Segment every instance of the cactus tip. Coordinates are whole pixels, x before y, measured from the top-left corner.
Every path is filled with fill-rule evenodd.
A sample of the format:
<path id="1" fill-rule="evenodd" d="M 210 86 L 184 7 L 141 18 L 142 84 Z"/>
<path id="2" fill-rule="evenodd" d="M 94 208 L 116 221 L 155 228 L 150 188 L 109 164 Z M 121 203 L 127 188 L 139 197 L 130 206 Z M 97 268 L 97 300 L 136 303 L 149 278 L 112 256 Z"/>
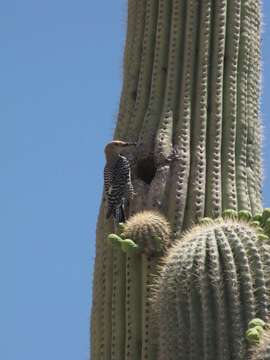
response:
<path id="1" fill-rule="evenodd" d="M 232 209 L 227 209 L 223 211 L 223 217 L 226 218 L 236 219 L 238 218 L 238 214 L 236 210 Z"/>
<path id="2" fill-rule="evenodd" d="M 138 245 L 133 241 L 129 239 L 126 239 L 121 241 L 121 248 L 123 252 L 127 253 L 131 253 L 138 252 L 140 250 Z"/>
<path id="3" fill-rule="evenodd" d="M 252 215 L 250 211 L 244 210 L 240 210 L 238 213 L 238 218 L 242 220 L 249 221 L 252 219 Z"/>

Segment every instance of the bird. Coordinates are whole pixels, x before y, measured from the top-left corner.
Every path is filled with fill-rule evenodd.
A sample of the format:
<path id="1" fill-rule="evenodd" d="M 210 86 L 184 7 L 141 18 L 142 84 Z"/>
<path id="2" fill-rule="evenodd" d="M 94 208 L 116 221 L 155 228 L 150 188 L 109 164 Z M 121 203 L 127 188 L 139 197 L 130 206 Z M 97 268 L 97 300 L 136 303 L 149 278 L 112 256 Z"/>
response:
<path id="1" fill-rule="evenodd" d="M 118 140 L 114 140 L 106 145 L 104 150 L 106 159 L 106 163 L 104 169 L 104 183 L 105 195 L 107 202 L 107 208 L 106 219 L 108 219 L 112 216 L 117 224 L 126 222 L 125 207 L 133 197 L 134 193 L 131 177 L 131 168 L 130 163 L 127 157 L 122 154 L 128 149 L 137 145 L 133 142 L 126 142 Z"/>

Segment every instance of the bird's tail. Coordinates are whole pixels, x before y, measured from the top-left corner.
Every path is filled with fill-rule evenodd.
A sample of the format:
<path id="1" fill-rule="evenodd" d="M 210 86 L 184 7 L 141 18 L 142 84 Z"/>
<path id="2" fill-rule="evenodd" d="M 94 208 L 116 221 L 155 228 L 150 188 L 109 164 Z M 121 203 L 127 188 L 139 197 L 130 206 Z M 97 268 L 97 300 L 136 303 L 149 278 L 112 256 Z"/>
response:
<path id="1" fill-rule="evenodd" d="M 124 223 L 126 220 L 124 210 L 124 206 L 122 205 L 116 209 L 115 212 L 114 217 L 116 221 L 119 225 L 119 223 Z"/>
<path id="2" fill-rule="evenodd" d="M 116 222 L 117 223 L 124 223 L 126 220 L 124 209 L 124 205 L 122 205 L 114 209 L 111 206 L 108 210 L 106 214 L 106 218 L 109 219 L 112 214 L 114 218 Z"/>

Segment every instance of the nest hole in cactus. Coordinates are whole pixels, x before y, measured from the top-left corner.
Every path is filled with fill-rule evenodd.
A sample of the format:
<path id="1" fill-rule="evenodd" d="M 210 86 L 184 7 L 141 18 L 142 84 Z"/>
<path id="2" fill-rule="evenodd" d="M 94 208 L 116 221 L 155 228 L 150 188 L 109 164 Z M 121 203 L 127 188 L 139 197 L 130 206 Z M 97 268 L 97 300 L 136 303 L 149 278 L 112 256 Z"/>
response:
<path id="1" fill-rule="evenodd" d="M 138 178 L 147 184 L 150 184 L 152 181 L 155 175 L 156 171 L 156 167 L 154 159 L 154 156 L 149 156 L 146 158 L 141 159 L 137 162 L 136 169 L 136 174 L 137 178 Z"/>

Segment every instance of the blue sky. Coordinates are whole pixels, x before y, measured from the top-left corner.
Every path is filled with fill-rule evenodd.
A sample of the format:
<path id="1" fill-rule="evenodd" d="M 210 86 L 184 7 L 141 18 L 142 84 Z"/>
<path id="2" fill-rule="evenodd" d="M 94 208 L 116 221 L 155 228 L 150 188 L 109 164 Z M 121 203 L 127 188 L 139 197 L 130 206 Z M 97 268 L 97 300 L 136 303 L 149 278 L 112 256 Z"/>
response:
<path id="1" fill-rule="evenodd" d="M 126 1 L 52 0 L 26 0 L 22 1 L 8 0 L 0 4 L 0 46 L 1 52 L 0 121 L 0 172 L 1 178 L 0 199 L 1 237 L 0 266 L 1 302 L 0 311 L 0 358 L 7 360 L 25 359 L 30 360 L 84 360 L 88 359 L 89 339 L 89 318 L 92 266 L 94 255 L 95 226 L 102 188 L 103 146 L 111 138 L 117 114 L 121 85 L 122 56 L 125 33 Z M 265 205 L 270 207 L 270 178 L 269 145 L 270 127 L 268 123 L 270 116 L 269 92 L 270 88 L 270 1 L 264 0 L 264 15 L 263 52 L 264 62 L 262 111 L 265 128 L 264 155 L 265 161 L 265 176 L 264 191 Z"/>

